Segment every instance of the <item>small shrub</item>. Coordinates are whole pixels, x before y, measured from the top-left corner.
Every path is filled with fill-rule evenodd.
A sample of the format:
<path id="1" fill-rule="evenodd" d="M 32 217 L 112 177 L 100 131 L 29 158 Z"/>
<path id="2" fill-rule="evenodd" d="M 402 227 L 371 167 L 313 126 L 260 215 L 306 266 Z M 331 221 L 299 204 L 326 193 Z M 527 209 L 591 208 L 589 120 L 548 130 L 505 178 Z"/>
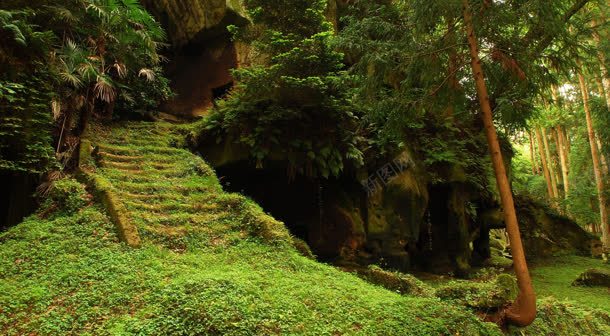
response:
<path id="1" fill-rule="evenodd" d="M 446 285 L 441 287 L 436 290 L 436 296 L 444 300 L 468 307 L 478 309 L 486 309 L 499 308 L 512 301 L 516 298 L 518 290 L 516 280 L 511 276 L 507 274 L 500 274 L 495 280 L 486 282 L 458 281 L 453 281 Z"/>
<path id="2" fill-rule="evenodd" d="M 359 272 L 359 276 L 369 282 L 383 287 L 387 289 L 398 293 L 402 295 L 408 295 L 422 297 L 433 297 L 433 290 L 427 285 L 418 279 L 411 275 L 397 272 L 393 272 L 384 270 L 378 266 L 372 265 L 367 268 L 366 270 Z"/>
<path id="3" fill-rule="evenodd" d="M 46 199 L 42 208 L 43 208 L 46 213 L 56 209 L 70 213 L 76 212 L 85 206 L 90 202 L 92 197 L 86 190 L 84 185 L 72 178 L 64 178 L 53 183 L 49 191 Z"/>

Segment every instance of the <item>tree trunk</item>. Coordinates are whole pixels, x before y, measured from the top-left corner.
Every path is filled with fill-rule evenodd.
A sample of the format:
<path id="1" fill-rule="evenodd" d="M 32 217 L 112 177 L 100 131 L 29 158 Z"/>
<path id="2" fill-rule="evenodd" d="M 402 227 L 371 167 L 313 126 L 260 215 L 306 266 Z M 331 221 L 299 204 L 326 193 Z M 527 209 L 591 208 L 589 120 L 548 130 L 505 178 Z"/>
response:
<path id="1" fill-rule="evenodd" d="M 569 182 L 568 180 L 569 170 L 567 162 L 567 156 L 565 148 L 565 144 L 562 137 L 561 125 L 557 125 L 555 129 L 551 130 L 553 135 L 554 140 L 556 145 L 560 162 L 562 177 L 564 193 L 564 198 L 567 199 L 569 190 Z M 556 85 L 552 85 L 551 90 L 553 99 L 556 106 L 561 108 L 562 104 L 560 100 L 559 91 Z"/>
<path id="2" fill-rule="evenodd" d="M 463 0 L 463 7 L 464 21 L 471 57 L 471 65 L 475 81 L 486 134 L 503 210 L 506 227 L 509 238 L 515 272 L 519 287 L 519 294 L 515 302 L 503 312 L 508 322 L 520 326 L 528 326 L 533 322 L 536 316 L 536 296 L 531 281 L 521 239 L 517 217 L 512 193 L 506 171 L 495 127 L 484 75 L 479 56 L 478 43 L 476 37 L 468 0 Z"/>
<path id="3" fill-rule="evenodd" d="M 532 169 L 533 175 L 537 175 L 539 171 L 539 169 L 537 159 L 535 155 L 534 146 L 534 139 L 531 132 L 529 131 L 528 130 L 529 140 L 530 156 L 532 164 Z"/>
<path id="4" fill-rule="evenodd" d="M 566 145 L 566 148 L 568 152 L 568 154 L 571 153 L 571 139 L 569 136 L 569 132 L 564 127 L 564 141 Z M 570 162 L 568 159 L 568 164 L 570 164 Z M 569 154 L 568 157 L 569 159 Z"/>
<path id="5" fill-rule="evenodd" d="M 600 34 L 594 31 L 593 36 L 598 48 L 598 60 L 600 64 L 601 77 L 603 88 L 602 96 L 606 98 L 605 99 L 607 104 L 608 111 L 610 111 L 610 75 L 607 68 L 606 63 L 606 57 L 605 53 L 601 49 L 602 46 Z M 597 26 L 597 22 L 593 21 L 594 26 Z"/>
<path id="6" fill-rule="evenodd" d="M 564 197 L 567 199 L 569 192 L 569 168 L 567 162 L 565 147 L 561 133 L 561 127 L 557 126 L 554 137 L 556 142 L 557 147 L 561 163 L 561 167 L 563 179 Z"/>
<path id="7" fill-rule="evenodd" d="M 558 193 L 556 176 L 556 172 L 553 163 L 548 142 L 548 136 L 545 128 L 543 127 L 540 129 L 542 130 L 543 142 L 544 150 L 547 161 L 547 165 L 549 170 L 551 184 L 552 192 L 552 197 L 553 203 L 558 197 Z"/>
<path id="8" fill-rule="evenodd" d="M 599 152 L 601 165 L 602 169 L 602 176 L 607 178 L 609 173 L 609 170 L 608 163 L 605 156 L 603 151 L 603 147 L 599 137 L 597 133 L 596 135 L 596 143 L 598 147 Z"/>
<path id="9" fill-rule="evenodd" d="M 569 174 L 570 168 L 570 146 L 568 141 L 567 132 L 565 128 L 563 126 L 559 125 L 560 137 L 563 144 L 564 156 L 566 159 L 566 163 L 568 172 Z"/>
<path id="10" fill-rule="evenodd" d="M 549 171 L 545 153 L 544 153 L 542 136 L 540 130 L 537 128 L 535 128 L 535 132 L 538 144 L 539 153 L 541 158 L 543 174 L 545 178 L 549 200 L 553 200 L 553 196 L 554 197 L 552 188 L 551 177 Z"/>
<path id="11" fill-rule="evenodd" d="M 600 214 L 602 235 L 602 240 L 604 248 L 604 255 L 608 252 L 610 245 L 609 239 L 610 235 L 608 221 L 608 217 L 606 205 L 606 198 L 604 192 L 604 183 L 601 171 L 600 161 L 594 128 L 593 125 L 589 103 L 589 94 L 585 79 L 582 73 L 582 66 L 579 61 L 579 68 L 578 75 L 580 87 L 582 95 L 587 125 L 588 135 L 590 144 L 593 166 L 598 196 Z"/>
<path id="12" fill-rule="evenodd" d="M 452 119 L 455 112 L 456 95 L 461 88 L 457 74 L 459 67 L 459 59 L 455 45 L 457 44 L 457 39 L 455 31 L 455 20 L 452 18 L 447 18 L 448 33 L 447 34 L 447 40 L 451 47 L 449 50 L 448 77 L 449 97 L 449 103 L 446 112 L 447 117 Z"/>

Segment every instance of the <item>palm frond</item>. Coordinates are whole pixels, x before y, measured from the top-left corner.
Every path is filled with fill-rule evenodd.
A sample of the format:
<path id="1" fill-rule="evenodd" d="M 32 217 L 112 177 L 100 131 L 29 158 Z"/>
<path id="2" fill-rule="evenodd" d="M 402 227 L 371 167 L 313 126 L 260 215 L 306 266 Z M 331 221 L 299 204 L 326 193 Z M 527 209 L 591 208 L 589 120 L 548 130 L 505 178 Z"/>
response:
<path id="1" fill-rule="evenodd" d="M 87 11 L 91 11 L 98 15 L 98 17 L 102 18 L 106 18 L 108 17 L 108 13 L 106 8 L 103 6 L 93 2 L 90 2 L 86 8 Z"/>
<path id="2" fill-rule="evenodd" d="M 115 62 L 112 67 L 115 69 L 116 69 L 117 73 L 120 78 L 124 78 L 126 77 L 128 72 L 127 67 L 125 64 L 117 62 Z"/>
<path id="3" fill-rule="evenodd" d="M 65 7 L 61 6 L 43 6 L 53 13 L 54 17 L 58 18 L 61 21 L 70 25 L 74 25 L 78 23 L 79 22 L 79 18 L 69 9 Z"/>
<path id="4" fill-rule="evenodd" d="M 156 74 L 154 70 L 152 69 L 144 68 L 140 70 L 138 74 L 141 77 L 145 77 L 147 81 L 151 82 L 155 80 L 156 76 Z"/>
<path id="5" fill-rule="evenodd" d="M 105 75 L 100 75 L 102 76 L 98 76 L 97 81 L 94 87 L 94 92 L 97 98 L 98 98 L 105 102 L 110 103 L 114 101 L 116 96 L 116 92 L 114 83 L 109 77 Z"/>

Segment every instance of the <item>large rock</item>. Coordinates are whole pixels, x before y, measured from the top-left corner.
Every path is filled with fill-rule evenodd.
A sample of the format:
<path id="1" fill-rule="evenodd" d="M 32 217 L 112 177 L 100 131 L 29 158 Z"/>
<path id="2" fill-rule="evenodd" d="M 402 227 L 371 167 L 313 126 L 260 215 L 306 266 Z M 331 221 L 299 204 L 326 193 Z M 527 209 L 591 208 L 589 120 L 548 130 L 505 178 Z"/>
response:
<path id="1" fill-rule="evenodd" d="M 398 157 L 385 165 L 368 177 L 366 221 L 367 235 L 366 249 L 372 253 L 373 261 L 378 262 L 387 267 L 400 270 L 405 270 L 411 267 L 411 256 L 409 252 L 416 249 L 424 219 L 429 198 L 427 183 L 421 168 L 416 162 L 409 151 L 405 151 Z M 386 179 L 384 175 L 387 170 L 390 174 L 390 178 Z"/>
<path id="2" fill-rule="evenodd" d="M 171 42 L 174 47 L 178 47 L 183 46 L 191 42 L 195 39 L 199 39 L 204 34 L 210 34 L 215 31 L 218 32 L 222 30 L 229 24 L 244 22 L 246 17 L 246 13 L 241 0 L 142 0 L 142 2 L 150 12 L 158 18 L 167 31 Z"/>
<path id="3" fill-rule="evenodd" d="M 519 221 L 521 234 L 527 258 L 531 259 L 549 257 L 557 254 L 568 253 L 574 253 L 587 256 L 591 256 L 597 245 L 599 245 L 599 239 L 588 232 L 575 222 L 566 217 L 559 214 L 554 210 L 531 199 L 523 197 L 516 197 L 515 200 Z"/>
<path id="4" fill-rule="evenodd" d="M 610 290 L 610 270 L 594 269 L 589 269 L 580 275 L 572 284 L 574 286 L 593 286 L 608 287 Z"/>

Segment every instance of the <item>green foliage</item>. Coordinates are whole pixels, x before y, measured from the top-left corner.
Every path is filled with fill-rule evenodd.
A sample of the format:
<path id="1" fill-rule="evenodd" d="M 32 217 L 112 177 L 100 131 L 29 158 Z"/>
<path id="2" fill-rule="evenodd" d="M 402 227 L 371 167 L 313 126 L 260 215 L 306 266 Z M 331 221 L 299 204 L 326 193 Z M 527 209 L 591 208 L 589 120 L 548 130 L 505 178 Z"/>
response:
<path id="1" fill-rule="evenodd" d="M 68 213 L 73 213 L 85 207 L 91 200 L 91 196 L 85 189 L 84 185 L 72 178 L 66 178 L 53 182 L 53 183 L 46 195 L 45 202 L 41 208 L 44 209 L 60 209 Z"/>
<path id="2" fill-rule="evenodd" d="M 470 281 L 454 281 L 437 289 L 435 293 L 439 298 L 472 308 L 481 310 L 486 309 L 501 308 L 505 305 L 511 302 L 516 298 L 518 291 L 517 285 L 515 280 L 512 276 L 505 274 L 500 274 L 497 278 L 491 281 L 478 283 Z"/>
<path id="3" fill-rule="evenodd" d="M 357 135 L 357 116 L 348 95 L 349 91 L 342 70 L 342 54 L 335 51 L 330 44 L 332 33 L 331 26 L 324 17 L 325 1 L 318 0 L 309 2 L 286 0 L 273 2 L 253 0 L 245 2 L 255 25 L 239 32 L 238 37 L 252 42 L 254 47 L 270 58 L 268 64 L 239 69 L 234 74 L 238 83 L 236 89 L 226 102 L 222 102 L 206 122 L 206 131 L 225 137 L 247 146 L 258 166 L 262 166 L 264 161 L 279 158 L 287 163 L 290 172 L 322 177 L 337 176 L 348 164 L 354 166 L 362 165 L 361 139 Z"/>
<path id="4" fill-rule="evenodd" d="M 51 137 L 50 132 L 52 120 L 50 112 L 50 104 L 51 96 L 48 83 L 44 80 L 48 78 L 48 74 L 43 73 L 27 78 L 20 76 L 17 83 L 0 80 L 0 170 L 37 173 L 44 172 L 54 167 L 56 163 L 54 152 L 51 146 Z"/>
<path id="5" fill-rule="evenodd" d="M 606 311 L 589 309 L 584 306 L 568 302 L 562 302 L 552 297 L 539 300 L 537 317 L 533 324 L 525 328 L 521 328 L 509 327 L 508 334 L 517 336 L 526 335 L 553 335 L 562 336 L 583 335 L 602 335 L 610 333 L 610 317 Z"/>
<path id="6" fill-rule="evenodd" d="M 572 286 L 572 282 L 581 274 L 587 270 L 593 268 L 609 271 L 610 267 L 599 259 L 587 258 L 579 256 L 570 256 L 568 255 L 540 261 L 534 264 L 532 268 L 532 274 L 533 282 L 539 296 L 551 296 L 561 300 L 569 300 L 577 304 L 609 312 L 610 310 L 610 303 L 607 299 L 607 288 L 599 287 L 586 288 L 582 287 Z"/>
<path id="7" fill-rule="evenodd" d="M 111 142 L 123 142 L 129 135 L 148 143 L 156 141 L 156 146 L 124 146 L 103 142 L 100 147 L 105 151 L 112 149 L 118 168 L 101 168 L 95 171 L 111 181 L 112 188 L 121 194 L 132 216 L 143 215 L 160 220 L 156 225 L 148 221 L 149 230 L 165 228 L 186 231 L 171 238 L 175 241 L 181 238 L 190 245 L 187 249 L 173 250 L 163 242 L 146 236 L 140 249 L 132 249 L 118 242 L 113 226 L 97 207 L 89 206 L 75 212 L 58 209 L 61 215 L 43 219 L 34 217 L 0 235 L 0 329 L 8 336 L 33 333 L 57 335 L 71 334 L 112 335 L 174 335 L 217 334 L 221 335 L 294 334 L 429 335 L 466 333 L 470 335 L 502 335 L 496 325 L 483 322 L 466 309 L 449 305 L 433 298 L 402 296 L 365 282 L 350 274 L 301 256 L 288 244 L 271 244 L 265 240 L 244 236 L 243 231 L 250 227 L 259 227 L 254 218 L 261 218 L 262 211 L 242 196 L 223 193 L 214 174 L 192 178 L 193 154 L 167 147 L 172 134 L 165 129 L 157 135 L 158 129 L 135 124 L 110 131 L 97 127 L 95 134 Z M 194 214 L 180 204 L 187 196 L 190 206 L 207 206 L 206 214 L 213 215 L 215 209 L 225 212 L 223 219 L 210 217 L 203 223 L 196 223 Z M 57 193 L 71 199 L 73 194 L 82 195 L 82 187 L 72 180 L 61 181 Z M 139 197 L 146 197 L 146 212 L 133 204 Z M 174 221 L 167 222 L 170 214 L 183 214 Z M 134 174 L 135 165 L 147 174 Z M 172 167 L 153 168 L 169 162 Z M 278 230 L 287 231 L 280 223 Z M 186 193 L 186 188 L 197 191 Z M 76 205 L 70 201 L 61 204 Z M 157 202 L 169 199 L 169 203 Z"/>
<path id="8" fill-rule="evenodd" d="M 128 0 L 82 0 L 40 1 L 31 9 L 27 8 L 30 4 L 20 0 L 3 2 L 0 7 L 0 116 L 2 123 L 0 131 L 0 169 L 13 171 L 44 172 L 54 167 L 55 156 L 53 148 L 60 139 L 63 146 L 57 146 L 58 151 L 66 151 L 58 157 L 70 157 L 75 145 L 74 141 L 66 144 L 66 139 L 73 136 L 71 129 L 83 127 L 92 112 L 103 107 L 107 114 L 112 113 L 114 104 L 118 103 L 117 112 L 149 110 L 171 96 L 167 79 L 163 77 L 159 67 L 161 57 L 158 53 L 165 35 L 159 24 L 146 12 L 138 1 Z"/>
<path id="9" fill-rule="evenodd" d="M 434 291 L 427 285 L 412 275 L 397 272 L 387 271 L 377 266 L 370 266 L 365 270 L 358 272 L 361 277 L 369 282 L 380 286 L 391 291 L 404 295 L 422 297 L 434 297 Z"/>

